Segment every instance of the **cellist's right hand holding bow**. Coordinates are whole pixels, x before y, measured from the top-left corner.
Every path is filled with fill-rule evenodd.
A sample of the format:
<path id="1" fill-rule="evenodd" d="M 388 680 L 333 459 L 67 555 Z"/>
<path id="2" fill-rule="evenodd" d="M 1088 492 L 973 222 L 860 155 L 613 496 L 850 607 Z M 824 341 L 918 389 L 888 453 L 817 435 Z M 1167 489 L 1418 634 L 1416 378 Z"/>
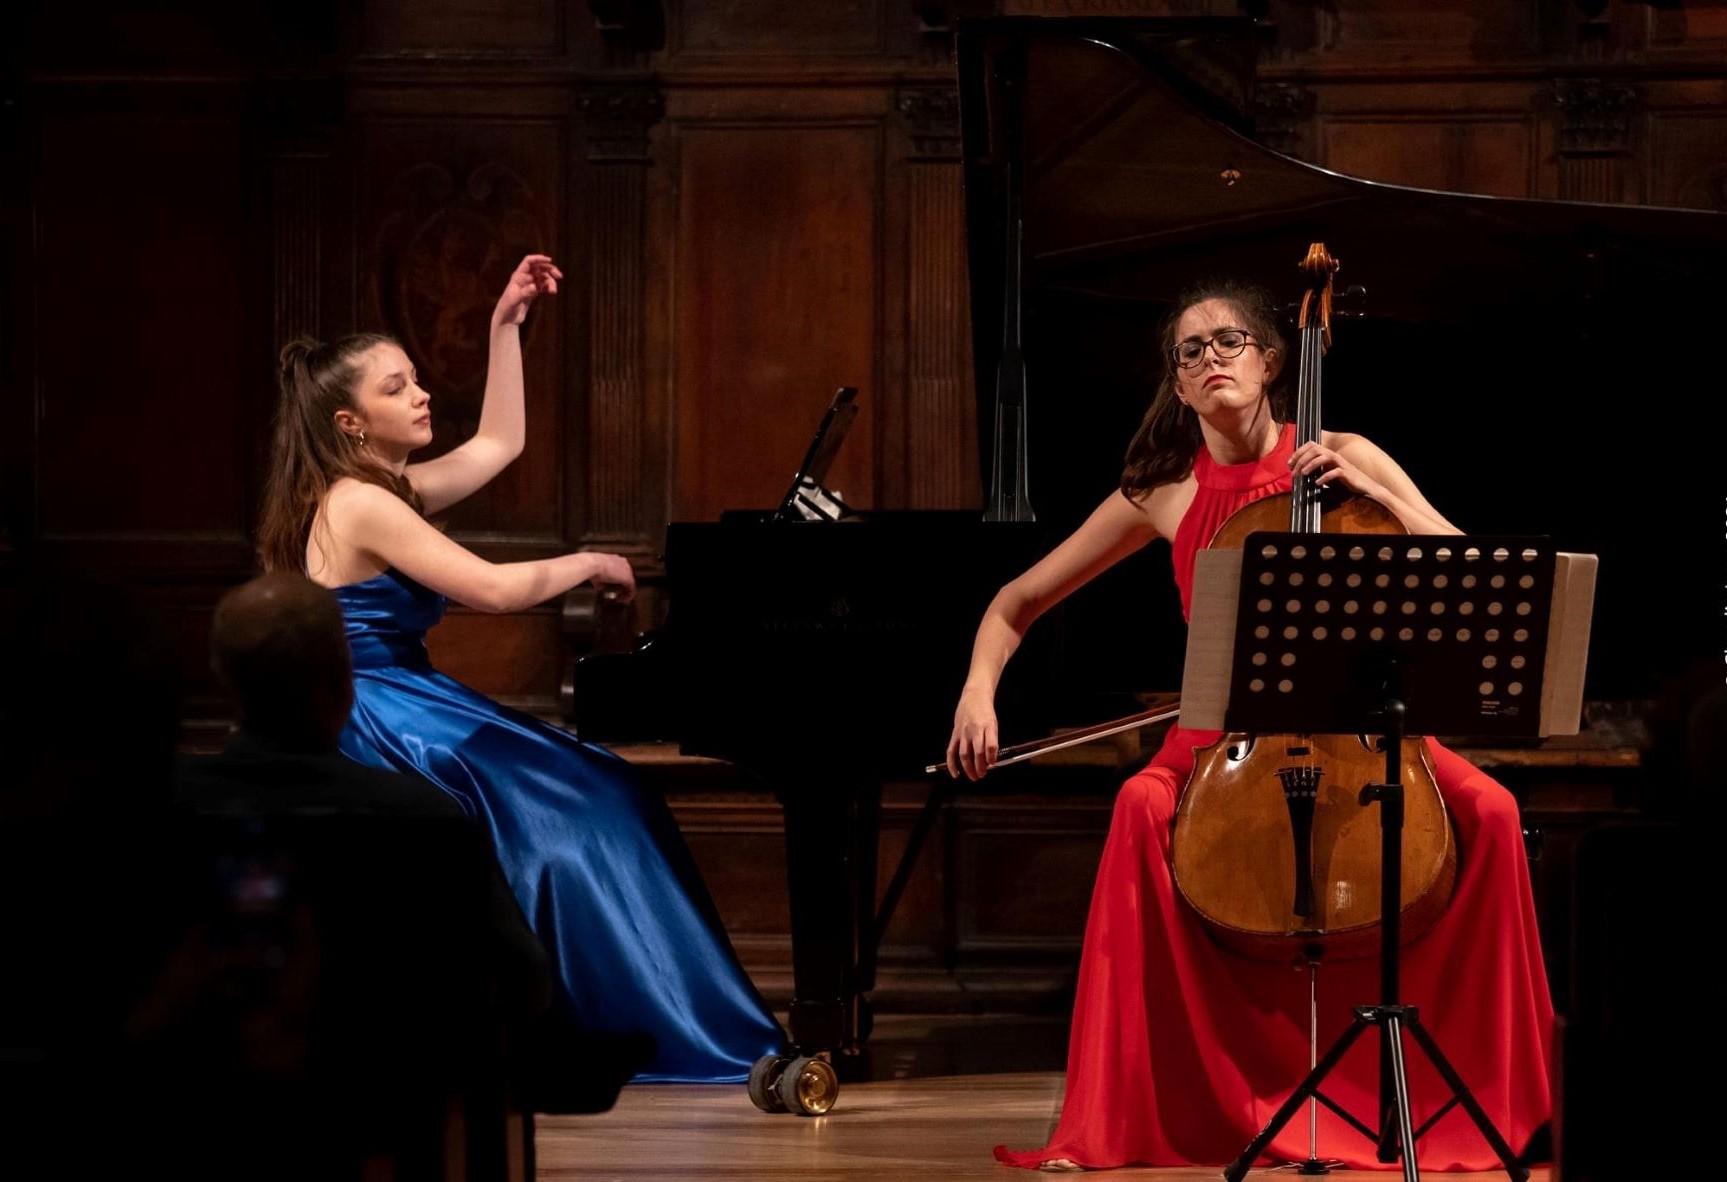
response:
<path id="1" fill-rule="evenodd" d="M 957 778 L 962 774 L 973 781 L 983 778 L 999 754 L 997 720 L 991 691 L 968 687 L 962 693 L 955 714 L 954 727 L 947 750 L 947 766 L 950 776 Z"/>

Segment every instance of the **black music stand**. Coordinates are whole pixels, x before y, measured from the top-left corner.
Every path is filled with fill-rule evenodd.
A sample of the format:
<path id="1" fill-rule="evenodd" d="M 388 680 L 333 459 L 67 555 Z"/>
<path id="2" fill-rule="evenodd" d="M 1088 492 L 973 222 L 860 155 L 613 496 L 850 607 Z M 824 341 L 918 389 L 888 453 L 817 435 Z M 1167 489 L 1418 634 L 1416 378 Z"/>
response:
<path id="1" fill-rule="evenodd" d="M 1515 1182 L 1529 1175 L 1410 1006 L 1400 1001 L 1399 968 L 1404 800 L 1398 753 L 1407 732 L 1529 737 L 1576 731 L 1594 571 L 1593 556 L 1557 555 L 1545 539 L 1521 537 L 1395 536 L 1255 533 L 1239 555 L 1201 554 L 1209 569 L 1198 572 L 1182 723 L 1248 733 L 1381 734 L 1386 758 L 1385 782 L 1363 789 L 1361 804 L 1381 804 L 1381 988 L 1378 1003 L 1356 1007 L 1352 1022 L 1223 1177 L 1238 1182 L 1307 1099 L 1318 1100 L 1377 1145 L 1380 1162 L 1402 1160 L 1405 1182 L 1419 1182 L 1415 1142 L 1456 1104 L 1464 1108 Z M 1318 1089 L 1369 1026 L 1381 1032 L 1380 1105 L 1377 1129 L 1352 1115 Z M 1453 1092 L 1451 1098 L 1416 1130 L 1410 1105 L 1403 1037 L 1408 1032 Z"/>
<path id="2" fill-rule="evenodd" d="M 777 520 L 837 521 L 854 519 L 859 515 L 835 493 L 827 489 L 824 484 L 831 464 L 858 413 L 857 388 L 841 387 L 837 391 L 822 419 L 803 460 L 775 514 Z"/>

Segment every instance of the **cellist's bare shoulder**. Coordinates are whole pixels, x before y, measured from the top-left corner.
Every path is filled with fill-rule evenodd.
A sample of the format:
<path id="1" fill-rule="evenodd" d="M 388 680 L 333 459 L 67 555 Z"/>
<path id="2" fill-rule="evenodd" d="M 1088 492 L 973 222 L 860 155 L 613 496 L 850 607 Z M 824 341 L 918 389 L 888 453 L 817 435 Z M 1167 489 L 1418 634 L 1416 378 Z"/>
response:
<path id="1" fill-rule="evenodd" d="M 1133 502 L 1147 520 L 1159 538 L 1173 539 L 1182 519 L 1193 502 L 1198 486 L 1194 474 L 1190 471 L 1181 479 L 1158 485 Z"/>

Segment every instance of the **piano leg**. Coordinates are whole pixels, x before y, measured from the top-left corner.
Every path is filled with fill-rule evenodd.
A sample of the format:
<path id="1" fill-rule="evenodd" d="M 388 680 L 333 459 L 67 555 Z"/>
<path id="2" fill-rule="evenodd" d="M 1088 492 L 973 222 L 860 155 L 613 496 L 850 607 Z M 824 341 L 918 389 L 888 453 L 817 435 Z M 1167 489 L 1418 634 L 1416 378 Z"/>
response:
<path id="1" fill-rule="evenodd" d="M 794 994 L 790 1015 L 790 1035 L 798 1055 L 831 1052 L 843 1078 L 867 1072 L 863 1049 L 869 1033 L 867 1005 L 861 995 L 873 987 L 875 960 L 874 906 L 881 788 L 875 781 L 831 782 L 813 788 L 808 770 L 801 772 L 797 789 L 778 792 L 784 811 L 793 952 Z"/>
<path id="2" fill-rule="evenodd" d="M 869 1037 L 867 995 L 874 989 L 879 935 L 876 925 L 878 850 L 881 815 L 881 787 L 873 782 L 857 793 L 853 816 L 854 886 L 853 894 L 855 930 L 857 934 L 856 979 L 857 1006 L 851 1033 L 858 1044 L 865 1044 Z"/>

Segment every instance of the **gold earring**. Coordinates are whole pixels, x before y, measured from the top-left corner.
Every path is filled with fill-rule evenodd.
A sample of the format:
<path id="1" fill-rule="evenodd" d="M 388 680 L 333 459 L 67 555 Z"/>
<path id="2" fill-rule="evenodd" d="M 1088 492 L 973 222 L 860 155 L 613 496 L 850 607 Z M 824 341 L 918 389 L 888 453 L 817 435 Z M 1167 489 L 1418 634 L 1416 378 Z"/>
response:
<path id="1" fill-rule="evenodd" d="M 365 432 L 362 430 L 357 435 L 357 441 L 360 446 L 364 446 L 366 442 Z"/>

